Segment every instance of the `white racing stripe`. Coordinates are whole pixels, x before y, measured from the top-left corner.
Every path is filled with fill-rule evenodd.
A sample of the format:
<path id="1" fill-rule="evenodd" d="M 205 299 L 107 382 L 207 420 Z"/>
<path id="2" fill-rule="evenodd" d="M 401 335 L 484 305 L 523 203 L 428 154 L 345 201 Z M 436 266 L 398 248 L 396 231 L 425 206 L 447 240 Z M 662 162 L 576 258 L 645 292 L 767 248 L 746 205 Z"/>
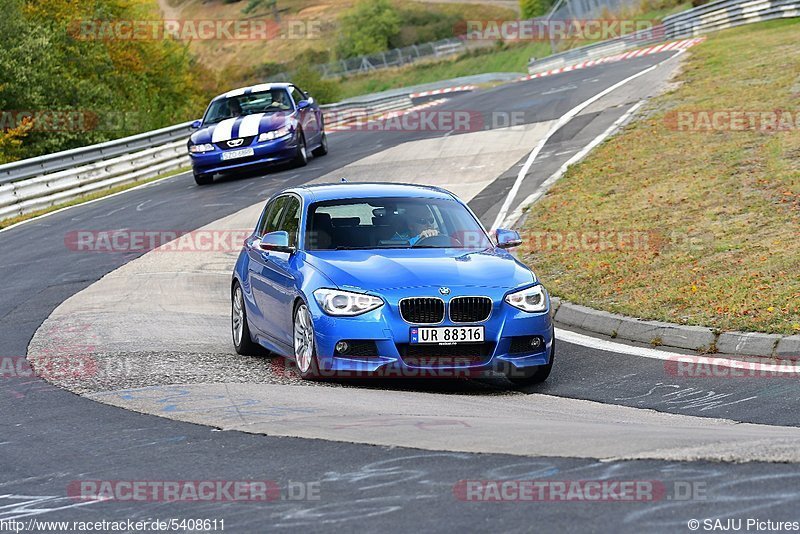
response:
<path id="1" fill-rule="evenodd" d="M 633 346 L 557 328 L 555 330 L 557 340 L 603 351 L 636 356 L 652 359 L 671 362 L 683 362 L 715 368 L 722 367 L 741 370 L 744 372 L 770 374 L 798 374 L 799 367 L 791 360 L 786 365 L 767 363 L 761 363 L 769 359 L 765 357 L 756 357 L 739 360 L 722 357 L 702 356 L 669 352 L 645 347 Z"/>
<path id="2" fill-rule="evenodd" d="M 518 193 L 524 179 L 527 175 L 532 165 L 548 140 L 563 126 L 571 120 L 584 109 L 604 96 L 635 79 L 654 70 L 667 61 L 675 57 L 685 50 L 682 50 L 676 54 L 609 87 L 573 108 L 560 118 L 534 148 L 520 170 L 517 177 L 502 206 L 491 228 L 493 230 L 499 228 L 507 216 L 512 204 Z"/>
<path id="3" fill-rule="evenodd" d="M 267 91 L 271 89 L 271 84 L 259 84 L 251 87 L 251 92 L 254 93 L 258 92 Z"/>
<path id="4" fill-rule="evenodd" d="M 259 126 L 260 120 L 264 117 L 264 113 L 245 116 L 240 125 L 238 135 L 239 138 L 258 135 L 259 131 Z"/>
<path id="5" fill-rule="evenodd" d="M 220 122 L 213 131 L 212 138 L 213 143 L 230 140 L 232 137 L 232 129 L 234 124 L 238 117 L 233 117 L 235 118 L 226 119 Z"/>

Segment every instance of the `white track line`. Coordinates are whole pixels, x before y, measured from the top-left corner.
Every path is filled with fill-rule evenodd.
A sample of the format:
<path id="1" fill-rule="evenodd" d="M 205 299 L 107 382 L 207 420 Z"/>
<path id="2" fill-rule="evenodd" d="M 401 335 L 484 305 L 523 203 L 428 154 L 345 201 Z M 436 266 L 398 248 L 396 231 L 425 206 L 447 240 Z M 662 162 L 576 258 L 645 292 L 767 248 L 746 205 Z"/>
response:
<path id="1" fill-rule="evenodd" d="M 594 337 L 562 329 L 556 328 L 556 336 L 558 340 L 594 349 L 621 354 L 631 355 L 669 362 L 687 363 L 714 368 L 724 367 L 741 370 L 745 372 L 771 374 L 800 374 L 800 363 L 791 362 L 783 365 L 779 364 L 760 363 L 770 358 L 764 357 L 758 357 L 742 360 L 735 360 L 723 357 L 701 356 L 668 352 L 650 348 L 633 346 Z"/>
<path id="2" fill-rule="evenodd" d="M 660 62 L 614 84 L 571 109 L 556 122 L 534 148 L 521 169 L 498 214 L 491 228 L 495 230 L 505 221 L 512 204 L 518 193 L 523 181 L 535 160 L 548 140 L 562 127 L 588 106 L 622 86 L 637 78 L 654 70 L 663 64 L 684 52 L 683 49 L 674 55 Z"/>
<path id="3" fill-rule="evenodd" d="M 635 104 L 606 130 L 599 135 L 562 165 L 559 169 L 539 186 L 536 191 L 519 204 L 515 210 L 501 223 L 501 227 L 506 228 L 512 228 L 522 215 L 523 208 L 539 200 L 559 178 L 560 179 L 570 166 L 584 158 L 588 153 L 612 134 L 634 113 L 645 103 L 644 99 Z"/>

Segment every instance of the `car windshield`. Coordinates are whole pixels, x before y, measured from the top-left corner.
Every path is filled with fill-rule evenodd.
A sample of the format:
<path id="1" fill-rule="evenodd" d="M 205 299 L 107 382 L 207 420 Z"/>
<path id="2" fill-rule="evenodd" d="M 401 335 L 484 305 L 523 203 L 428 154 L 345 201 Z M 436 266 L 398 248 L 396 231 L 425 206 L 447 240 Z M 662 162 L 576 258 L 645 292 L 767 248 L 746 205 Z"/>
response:
<path id="1" fill-rule="evenodd" d="M 203 124 L 208 125 L 218 123 L 226 119 L 258 113 L 271 113 L 292 111 L 293 107 L 288 92 L 284 89 L 271 89 L 271 90 L 239 95 L 213 101 L 206 113 Z"/>
<path id="2" fill-rule="evenodd" d="M 454 248 L 485 249 L 492 244 L 480 225 L 465 207 L 453 200 L 422 198 L 370 198 L 327 201 L 312 204 L 309 208 L 306 229 L 306 250 L 342 250 L 398 248 Z"/>

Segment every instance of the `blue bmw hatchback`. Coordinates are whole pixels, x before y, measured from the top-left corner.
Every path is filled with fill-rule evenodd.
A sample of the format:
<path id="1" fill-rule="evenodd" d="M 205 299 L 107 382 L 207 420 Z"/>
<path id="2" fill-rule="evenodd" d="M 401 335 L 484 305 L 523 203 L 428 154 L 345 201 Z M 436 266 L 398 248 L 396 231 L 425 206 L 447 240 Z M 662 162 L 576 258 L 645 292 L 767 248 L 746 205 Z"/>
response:
<path id="1" fill-rule="evenodd" d="M 211 184 L 215 173 L 224 173 L 260 167 L 270 164 L 292 161 L 299 166 L 307 164 L 309 151 L 315 156 L 322 156 L 328 153 L 327 140 L 322 113 L 318 105 L 312 97 L 291 83 L 269 83 L 233 90 L 214 98 L 209 105 L 202 120 L 193 122 L 192 127 L 198 130 L 190 137 L 187 147 L 191 161 L 195 180 L 198 185 Z"/>
<path id="2" fill-rule="evenodd" d="M 549 377 L 555 350 L 549 295 L 532 271 L 505 250 L 521 243 L 518 233 L 499 229 L 493 241 L 468 207 L 453 194 L 440 188 L 397 184 L 344 183 L 287 189 L 268 200 L 253 234 L 246 240 L 234 270 L 231 290 L 233 340 L 237 353 L 250 354 L 260 345 L 273 352 L 293 358 L 303 379 L 330 376 L 447 376 L 500 371 L 516 383 L 538 383 Z"/>

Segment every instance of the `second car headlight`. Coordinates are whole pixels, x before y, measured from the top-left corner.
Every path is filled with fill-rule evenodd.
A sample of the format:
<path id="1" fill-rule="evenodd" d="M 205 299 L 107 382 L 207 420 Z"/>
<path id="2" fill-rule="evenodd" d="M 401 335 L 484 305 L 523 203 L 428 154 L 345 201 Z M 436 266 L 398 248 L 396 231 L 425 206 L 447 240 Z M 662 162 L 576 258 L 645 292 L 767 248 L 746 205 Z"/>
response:
<path id="1" fill-rule="evenodd" d="M 542 285 L 536 285 L 510 294 L 505 297 L 505 302 L 516 308 L 526 312 L 544 312 L 547 308 L 547 303 L 546 292 Z"/>
<path id="2" fill-rule="evenodd" d="M 383 300 L 377 297 L 365 294 L 324 288 L 315 291 L 314 296 L 320 306 L 325 313 L 336 316 L 352 316 L 359 315 L 378 308 L 383 305 Z"/>
<path id="3" fill-rule="evenodd" d="M 260 134 L 258 138 L 258 142 L 262 142 L 269 141 L 283 137 L 291 134 L 291 129 L 288 125 L 280 128 L 276 130 L 263 133 Z"/>
<path id="4" fill-rule="evenodd" d="M 214 145 L 210 144 L 198 144 L 194 145 L 189 145 L 189 152 L 194 153 L 201 153 L 215 150 L 214 149 Z"/>

